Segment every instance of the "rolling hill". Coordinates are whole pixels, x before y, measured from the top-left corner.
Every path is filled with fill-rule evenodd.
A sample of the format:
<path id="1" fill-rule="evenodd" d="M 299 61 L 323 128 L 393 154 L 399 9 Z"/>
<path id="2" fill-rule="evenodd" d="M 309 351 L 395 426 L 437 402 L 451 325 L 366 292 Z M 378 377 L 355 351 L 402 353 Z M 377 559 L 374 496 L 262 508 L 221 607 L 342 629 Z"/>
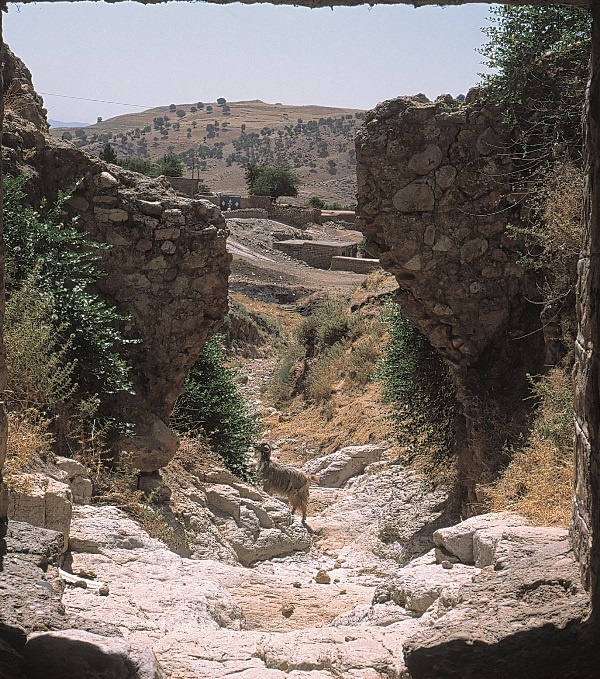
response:
<path id="1" fill-rule="evenodd" d="M 68 140 L 89 153 L 98 155 L 108 141 L 120 157 L 135 157 L 154 161 L 168 153 L 178 154 L 184 162 L 187 176 L 199 176 L 214 191 L 236 194 L 245 193 L 244 168 L 249 161 L 263 162 L 289 161 L 303 181 L 296 202 L 303 203 L 314 194 L 327 201 L 349 205 L 354 203 L 356 190 L 354 136 L 364 117 L 364 111 L 320 106 L 292 106 L 254 101 L 228 102 L 220 99 L 212 103 L 174 104 L 120 116 L 85 127 L 51 130 L 52 134 Z"/>

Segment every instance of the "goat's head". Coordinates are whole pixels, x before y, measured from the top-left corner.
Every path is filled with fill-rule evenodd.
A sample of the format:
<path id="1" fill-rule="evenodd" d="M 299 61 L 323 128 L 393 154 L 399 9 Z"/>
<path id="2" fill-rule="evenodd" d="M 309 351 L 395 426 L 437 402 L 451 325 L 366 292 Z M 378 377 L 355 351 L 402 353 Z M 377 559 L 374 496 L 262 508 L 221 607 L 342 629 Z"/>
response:
<path id="1" fill-rule="evenodd" d="M 265 442 L 260 442 L 256 447 L 260 455 L 260 463 L 266 463 L 270 462 L 271 455 L 272 449 L 269 443 Z"/>

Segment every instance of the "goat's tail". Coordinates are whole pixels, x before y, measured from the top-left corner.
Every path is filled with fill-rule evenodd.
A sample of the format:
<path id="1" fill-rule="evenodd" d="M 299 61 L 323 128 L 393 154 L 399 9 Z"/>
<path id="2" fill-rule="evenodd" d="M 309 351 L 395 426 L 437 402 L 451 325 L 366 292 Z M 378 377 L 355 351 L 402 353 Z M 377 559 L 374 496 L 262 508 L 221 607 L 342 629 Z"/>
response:
<path id="1" fill-rule="evenodd" d="M 317 484 L 321 483 L 320 482 L 319 477 L 313 474 L 308 476 L 309 480 Z"/>

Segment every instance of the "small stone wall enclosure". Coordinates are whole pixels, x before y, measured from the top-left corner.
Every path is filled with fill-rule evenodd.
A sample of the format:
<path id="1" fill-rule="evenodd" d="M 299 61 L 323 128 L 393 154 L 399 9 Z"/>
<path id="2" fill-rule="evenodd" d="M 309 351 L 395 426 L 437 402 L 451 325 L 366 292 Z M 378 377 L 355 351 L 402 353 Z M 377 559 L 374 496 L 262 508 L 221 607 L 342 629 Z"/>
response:
<path id="1" fill-rule="evenodd" d="M 303 261 L 315 268 L 328 269 L 331 267 L 333 256 L 354 257 L 357 251 L 356 244 L 343 242 L 325 241 L 287 240 L 285 241 L 278 241 L 273 243 L 273 248 L 281 251 L 298 260 Z"/>
<path id="2" fill-rule="evenodd" d="M 378 259 L 362 258 L 343 256 L 333 256 L 331 259 L 331 270 L 351 271 L 352 272 L 362 274 L 367 274 L 373 271 L 382 268 Z"/>

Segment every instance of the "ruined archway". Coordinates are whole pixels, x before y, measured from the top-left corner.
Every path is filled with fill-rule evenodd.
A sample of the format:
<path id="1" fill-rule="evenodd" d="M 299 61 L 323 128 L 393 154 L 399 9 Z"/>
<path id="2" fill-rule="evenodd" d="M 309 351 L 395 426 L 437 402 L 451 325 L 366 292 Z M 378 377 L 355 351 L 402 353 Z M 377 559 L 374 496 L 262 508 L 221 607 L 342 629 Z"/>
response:
<path id="1" fill-rule="evenodd" d="M 600 394 L 600 321 L 595 310 L 600 300 L 600 4 L 591 0 L 531 0 L 509 2 L 505 4 L 542 6 L 554 4 L 562 4 L 591 9 L 594 19 L 592 53 L 590 69 L 590 86 L 588 92 L 586 110 L 586 164 L 588 172 L 584 213 L 584 239 L 579 269 L 578 302 L 579 330 L 576 348 L 576 436 L 575 453 L 576 467 L 573 539 L 576 552 L 580 559 L 584 583 L 591 589 L 594 617 L 597 622 L 600 617 Z M 331 6 L 331 0 L 279 0 L 274 4 L 290 4 L 311 7 Z M 0 469 L 3 462 L 6 444 L 6 418 L 0 414 Z M 405 3 L 420 6 L 434 4 L 457 5 L 471 0 L 417 0 Z M 0 390 L 5 388 L 6 374 L 3 350 L 0 345 Z M 362 4 L 361 0 L 337 0 L 332 4 L 350 6 Z M 3 311 L 3 281 L 0 277 L 0 314 Z M 381 1 L 377 4 L 401 4 L 403 0 Z M 0 489 L 0 517 L 4 515 L 2 495 Z M 233 0 L 210 0 L 220 5 Z M 0 276 L 4 257 L 0 254 Z"/>

